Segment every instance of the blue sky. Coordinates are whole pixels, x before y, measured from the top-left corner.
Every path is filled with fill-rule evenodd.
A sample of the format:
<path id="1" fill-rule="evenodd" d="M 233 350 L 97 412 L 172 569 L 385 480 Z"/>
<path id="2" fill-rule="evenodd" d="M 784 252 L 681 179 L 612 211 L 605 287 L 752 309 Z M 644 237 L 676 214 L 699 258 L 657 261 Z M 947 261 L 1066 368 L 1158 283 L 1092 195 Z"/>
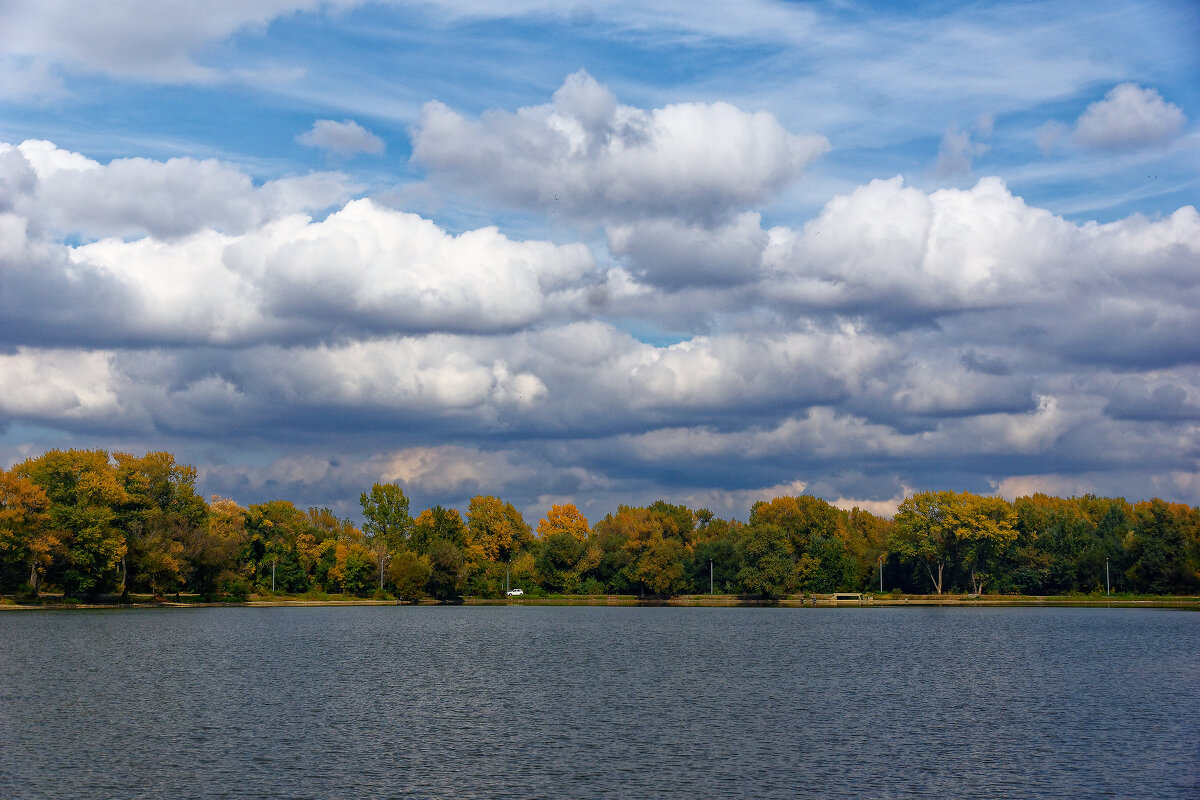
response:
<path id="1" fill-rule="evenodd" d="M 171 450 L 200 469 L 202 489 L 248 502 L 281 497 L 354 515 L 356 494 L 376 480 L 399 480 L 419 504 L 463 505 L 475 493 L 499 494 L 536 517 L 552 502 L 573 501 L 591 515 L 661 497 L 744 519 L 752 501 L 801 491 L 886 512 L 908 491 L 946 487 L 1004 494 L 1090 492 L 1200 502 L 1200 134 L 1200 14 L 1191 3 L 738 3 L 375 2 L 294 0 L 213 3 L 199 19 L 189 4 L 138 0 L 81 6 L 65 1 L 0 3 L 0 315 L 0 461 L 7 465 L 54 446 Z"/>

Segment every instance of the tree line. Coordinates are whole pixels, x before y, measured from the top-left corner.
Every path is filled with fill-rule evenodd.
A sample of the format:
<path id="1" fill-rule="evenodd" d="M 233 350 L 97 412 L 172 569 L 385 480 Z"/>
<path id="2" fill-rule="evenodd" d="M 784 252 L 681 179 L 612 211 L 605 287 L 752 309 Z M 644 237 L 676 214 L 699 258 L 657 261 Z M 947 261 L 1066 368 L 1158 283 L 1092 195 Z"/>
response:
<path id="1" fill-rule="evenodd" d="M 52 588 L 69 596 L 193 593 L 212 599 L 245 599 L 253 593 L 324 593 L 450 601 L 464 595 L 501 598 L 509 587 L 531 594 L 629 594 L 646 596 L 715 593 L 773 598 L 798 593 L 879 590 L 940 594 L 944 592 L 1047 594 L 1104 591 L 1164 594 L 1200 591 L 1200 508 L 1155 499 L 1132 504 L 1121 498 L 1030 496 L 1015 499 L 942 491 L 920 492 L 904 500 L 890 520 L 856 507 L 847 512 L 813 496 L 785 496 L 754 504 L 747 522 L 719 518 L 710 511 L 659 501 L 647 506 L 623 506 L 592 523 L 572 504 L 555 505 L 532 528 L 513 505 L 493 496 L 473 496 L 465 512 L 436 505 L 414 515 L 401 485 L 379 482 L 361 494 L 362 527 L 322 507 L 302 510 L 284 499 L 243 506 L 216 495 L 206 501 L 195 492 L 196 470 L 163 451 L 137 456 L 100 450 L 53 450 L 0 472 L 0 592 L 33 597 Z"/>

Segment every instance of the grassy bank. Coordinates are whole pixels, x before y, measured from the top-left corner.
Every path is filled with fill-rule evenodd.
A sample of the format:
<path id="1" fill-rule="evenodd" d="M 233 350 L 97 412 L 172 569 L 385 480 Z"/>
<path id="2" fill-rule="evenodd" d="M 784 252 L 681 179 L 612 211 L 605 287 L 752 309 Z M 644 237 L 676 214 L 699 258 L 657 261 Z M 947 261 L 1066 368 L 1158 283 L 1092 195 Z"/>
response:
<path id="1" fill-rule="evenodd" d="M 832 595 L 794 595 L 771 600 L 733 595 L 687 595 L 668 598 L 643 598 L 627 595 L 551 595 L 538 597 L 498 598 L 467 597 L 462 600 L 463 605 L 554 606 L 789 607 L 797 608 L 925 606 L 984 607 L 1022 606 L 1093 607 L 1171 607 L 1200 609 L 1200 596 L 1166 596 L 1125 594 L 1108 596 L 1102 594 L 1042 596 L 1008 595 L 917 595 L 865 593 L 856 598 L 838 600 Z M 390 597 L 360 598 L 349 596 L 312 593 L 303 595 L 252 595 L 248 600 L 210 602 L 197 595 L 158 597 L 133 594 L 125 601 L 115 597 L 104 597 L 88 600 L 49 595 L 34 600 L 0 597 L 0 610 L 151 608 L 177 608 L 227 606 L 259 607 L 364 606 L 396 605 L 397 601 Z M 422 604 L 434 604 L 434 600 L 424 600 Z"/>
<path id="2" fill-rule="evenodd" d="M 837 600 L 833 594 L 793 595 L 772 600 L 734 595 L 687 595 L 668 598 L 639 598 L 631 596 L 585 596 L 573 595 L 513 598 L 506 600 L 467 598 L 466 604 L 547 605 L 580 605 L 706 607 L 851 607 L 932 606 L 986 607 L 991 606 L 1085 606 L 1108 607 L 1200 607 L 1200 596 L 1112 595 L 1068 595 L 1046 596 L 1004 595 L 918 595 L 865 593 L 855 600 Z"/>

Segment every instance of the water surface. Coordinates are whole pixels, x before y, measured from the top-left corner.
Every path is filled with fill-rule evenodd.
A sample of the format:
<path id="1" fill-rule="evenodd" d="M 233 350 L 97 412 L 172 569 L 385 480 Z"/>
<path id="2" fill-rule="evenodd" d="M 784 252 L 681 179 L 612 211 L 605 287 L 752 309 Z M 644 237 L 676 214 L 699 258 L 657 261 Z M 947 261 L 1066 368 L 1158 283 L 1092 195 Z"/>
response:
<path id="1" fill-rule="evenodd" d="M 779 609 L 531 607 L 320 607 L 0 613 L 0 798 L 115 797 L 419 798 L 796 797 L 1101 797 L 1196 798 L 1200 794 L 1200 614 L 1168 609 L 975 608 Z"/>

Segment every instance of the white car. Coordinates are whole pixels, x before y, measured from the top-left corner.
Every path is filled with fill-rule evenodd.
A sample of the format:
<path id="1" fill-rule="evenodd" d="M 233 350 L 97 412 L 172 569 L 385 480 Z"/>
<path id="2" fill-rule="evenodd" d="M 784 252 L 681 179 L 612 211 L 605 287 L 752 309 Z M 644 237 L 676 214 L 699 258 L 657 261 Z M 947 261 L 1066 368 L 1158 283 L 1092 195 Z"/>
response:
<path id="1" fill-rule="evenodd" d="M 514 588 L 516 589 L 511 589 L 507 591 L 507 595 L 515 597 L 516 596 L 521 596 L 524 594 L 523 590 L 519 588 Z"/>

